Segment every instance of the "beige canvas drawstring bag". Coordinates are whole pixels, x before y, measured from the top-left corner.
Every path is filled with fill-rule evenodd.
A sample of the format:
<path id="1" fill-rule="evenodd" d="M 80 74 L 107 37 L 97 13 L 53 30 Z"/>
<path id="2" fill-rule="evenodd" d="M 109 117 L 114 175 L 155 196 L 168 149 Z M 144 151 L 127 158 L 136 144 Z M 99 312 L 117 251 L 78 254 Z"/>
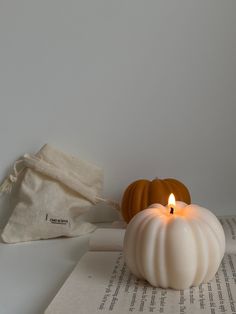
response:
<path id="1" fill-rule="evenodd" d="M 93 231 L 96 227 L 91 223 L 84 221 L 83 215 L 92 205 L 101 201 L 110 202 L 101 198 L 101 194 L 103 185 L 103 171 L 99 168 L 78 158 L 64 153 L 47 144 L 35 155 L 26 155 L 15 163 L 14 168 L 14 173 L 9 176 L 4 182 L 0 188 L 2 192 L 10 192 L 12 184 L 17 181 L 19 175 L 21 179 L 17 192 L 16 204 L 11 216 L 2 233 L 2 238 L 4 242 L 13 243 L 24 241 L 53 238 L 61 236 L 71 237 L 81 235 Z M 110 201 L 112 206 L 116 205 Z"/>

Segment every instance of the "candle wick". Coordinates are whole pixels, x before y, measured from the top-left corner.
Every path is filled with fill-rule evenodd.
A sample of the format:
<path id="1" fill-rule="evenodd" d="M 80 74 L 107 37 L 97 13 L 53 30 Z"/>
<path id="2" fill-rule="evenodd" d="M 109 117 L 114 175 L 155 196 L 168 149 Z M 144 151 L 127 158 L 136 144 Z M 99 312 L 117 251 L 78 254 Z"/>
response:
<path id="1" fill-rule="evenodd" d="M 170 214 L 173 214 L 174 212 L 174 208 L 172 206 L 170 209 Z"/>

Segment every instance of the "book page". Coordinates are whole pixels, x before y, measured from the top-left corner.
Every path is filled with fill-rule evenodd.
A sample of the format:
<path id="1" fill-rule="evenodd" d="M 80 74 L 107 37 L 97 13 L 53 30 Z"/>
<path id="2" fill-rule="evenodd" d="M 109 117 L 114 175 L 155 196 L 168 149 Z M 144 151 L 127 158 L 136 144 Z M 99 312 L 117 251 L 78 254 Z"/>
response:
<path id="1" fill-rule="evenodd" d="M 123 249 L 123 241 L 125 233 L 125 229 L 102 228 L 101 228 L 97 229 L 91 234 L 89 244 L 89 250 L 92 251 L 122 251 Z"/>
<path id="2" fill-rule="evenodd" d="M 226 241 L 226 252 L 229 254 L 236 254 L 236 216 L 227 216 L 223 217 L 219 217 L 219 219 L 223 227 L 225 233 Z"/>
<path id="3" fill-rule="evenodd" d="M 153 287 L 145 281 L 137 279 L 127 268 L 121 252 L 88 252 L 80 261 L 64 285 L 45 312 L 47 314 L 64 314 L 68 313 L 72 314 L 121 313 L 159 313 L 174 314 L 227 313 L 231 313 L 236 314 L 236 255 L 225 255 L 221 265 L 214 279 L 208 283 L 182 291 L 178 291 Z"/>

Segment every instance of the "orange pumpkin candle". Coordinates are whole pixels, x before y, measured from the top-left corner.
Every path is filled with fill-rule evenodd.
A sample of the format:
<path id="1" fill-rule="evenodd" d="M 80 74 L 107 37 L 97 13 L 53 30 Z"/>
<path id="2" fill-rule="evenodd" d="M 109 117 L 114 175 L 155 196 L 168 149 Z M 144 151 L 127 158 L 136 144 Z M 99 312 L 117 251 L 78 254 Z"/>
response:
<path id="1" fill-rule="evenodd" d="M 127 223 L 131 220 L 134 215 L 150 206 L 152 204 L 157 203 L 161 204 L 165 206 L 167 204 L 170 193 L 174 193 L 176 200 L 186 202 L 184 203 L 191 204 L 191 199 L 190 194 L 186 186 L 181 182 L 173 178 L 161 179 L 157 178 L 151 181 L 144 179 L 138 180 L 130 184 L 124 192 L 121 207 L 121 212 L 124 219 Z"/>

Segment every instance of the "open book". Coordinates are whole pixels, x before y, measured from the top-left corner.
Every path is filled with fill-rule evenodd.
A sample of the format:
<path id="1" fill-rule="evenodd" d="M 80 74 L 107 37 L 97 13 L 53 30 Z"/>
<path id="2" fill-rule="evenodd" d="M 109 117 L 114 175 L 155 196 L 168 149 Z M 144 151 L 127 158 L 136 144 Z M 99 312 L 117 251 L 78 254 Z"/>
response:
<path id="1" fill-rule="evenodd" d="M 140 280 L 130 273 L 124 262 L 122 251 L 122 246 L 125 229 L 98 229 L 92 234 L 90 242 L 90 251 L 85 254 L 81 259 L 63 286 L 47 309 L 45 314 L 68 314 L 123 313 L 157 313 L 178 314 L 189 313 L 193 314 L 206 313 L 232 313 L 236 314 L 236 217 L 221 217 L 220 220 L 226 233 L 226 253 L 220 267 L 213 280 L 209 283 L 181 291 L 151 287 L 145 280 Z"/>

